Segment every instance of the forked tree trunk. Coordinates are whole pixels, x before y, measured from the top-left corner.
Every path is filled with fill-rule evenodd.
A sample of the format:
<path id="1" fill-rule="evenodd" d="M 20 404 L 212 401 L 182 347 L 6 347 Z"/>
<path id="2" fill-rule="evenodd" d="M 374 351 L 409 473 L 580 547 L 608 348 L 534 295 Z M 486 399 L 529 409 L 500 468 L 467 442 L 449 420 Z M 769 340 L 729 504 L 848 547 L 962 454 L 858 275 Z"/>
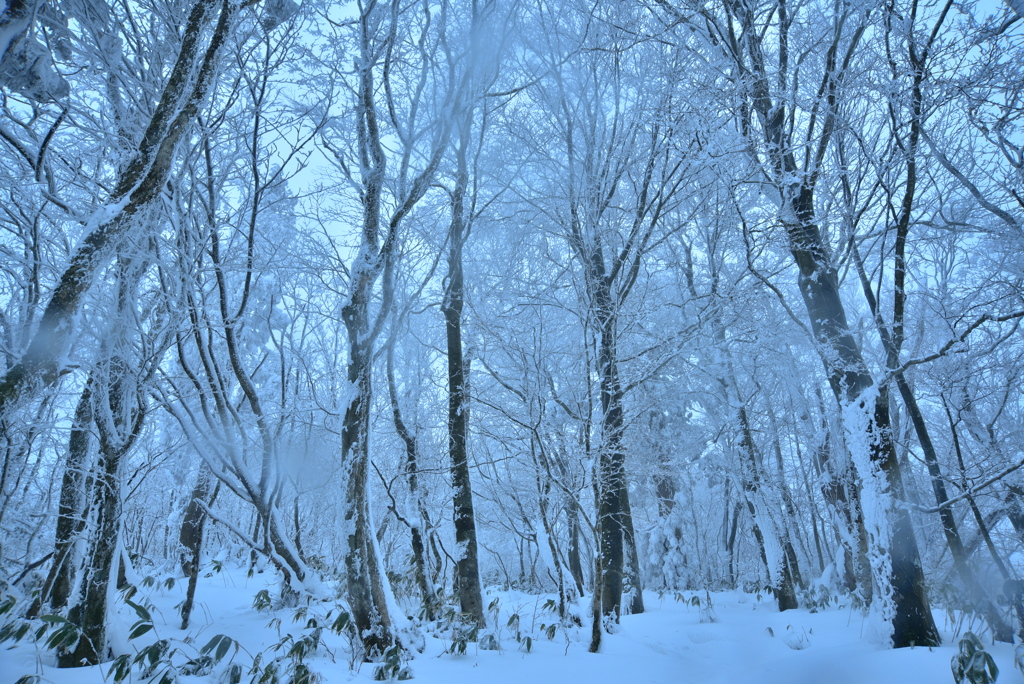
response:
<path id="1" fill-rule="evenodd" d="M 60 667 L 74 667 L 97 664 L 106 660 L 108 655 L 106 634 L 109 586 L 120 558 L 122 538 L 122 473 L 125 459 L 141 431 L 145 415 L 145 408 L 128 364 L 116 347 L 113 355 L 98 369 L 92 389 L 94 405 L 107 419 L 99 418 L 95 423 L 99 432 L 100 453 L 95 475 L 92 530 L 77 602 L 69 612 L 69 620 L 77 625 L 80 631 L 80 638 L 71 649 L 57 654 Z M 130 289 L 122 285 L 120 309 L 124 311 Z"/>
<path id="2" fill-rule="evenodd" d="M 372 394 L 371 376 L 372 368 L 372 353 L 365 343 L 368 327 L 368 290 L 353 291 L 350 302 L 342 311 L 350 341 L 349 350 L 348 379 L 354 395 L 349 401 L 345 412 L 342 433 L 342 464 L 347 477 L 344 520 L 347 545 L 345 560 L 347 595 L 356 633 L 361 640 L 367 660 L 378 657 L 395 643 L 385 586 L 386 579 L 381 574 L 381 565 L 367 499 L 367 484 L 369 464 L 369 424 Z"/>

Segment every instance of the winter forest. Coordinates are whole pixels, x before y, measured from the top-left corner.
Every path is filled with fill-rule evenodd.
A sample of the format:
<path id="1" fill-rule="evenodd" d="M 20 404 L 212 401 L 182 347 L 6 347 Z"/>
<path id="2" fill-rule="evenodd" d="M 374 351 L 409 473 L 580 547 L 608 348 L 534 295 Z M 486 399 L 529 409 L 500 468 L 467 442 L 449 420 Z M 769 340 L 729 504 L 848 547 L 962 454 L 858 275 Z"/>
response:
<path id="1" fill-rule="evenodd" d="M 418 679 L 422 681 L 879 682 L 1020 680 L 1024 654 L 1024 3 L 935 0 L 5 0 L 0 34 L 0 682 L 302 683 Z"/>

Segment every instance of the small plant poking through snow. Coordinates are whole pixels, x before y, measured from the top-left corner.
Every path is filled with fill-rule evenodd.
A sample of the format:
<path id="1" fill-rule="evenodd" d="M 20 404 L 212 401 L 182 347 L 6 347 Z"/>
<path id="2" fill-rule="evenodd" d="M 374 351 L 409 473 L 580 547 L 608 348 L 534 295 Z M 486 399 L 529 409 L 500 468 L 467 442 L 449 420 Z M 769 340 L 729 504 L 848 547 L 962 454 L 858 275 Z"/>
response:
<path id="1" fill-rule="evenodd" d="M 478 643 L 479 650 L 494 651 L 500 651 L 500 641 L 497 634 L 489 632 L 482 635 Z M 487 609 L 492 617 L 491 621 L 495 628 L 496 632 L 500 630 L 500 624 L 499 620 L 500 614 L 500 603 L 499 598 L 495 597 L 490 602 Z"/>
<path id="2" fill-rule="evenodd" d="M 959 642 L 958 647 L 958 653 L 951 659 L 951 668 L 955 683 L 960 684 L 966 681 L 972 684 L 991 684 L 995 682 L 998 676 L 998 669 L 991 655 L 986 652 L 981 642 L 973 632 L 967 631 Z"/>
<path id="3" fill-rule="evenodd" d="M 803 650 L 810 646 L 810 640 L 807 632 L 802 629 L 798 632 L 792 625 L 787 625 L 785 634 L 782 637 L 783 642 L 790 648 L 794 650 Z"/>
<path id="4" fill-rule="evenodd" d="M 699 608 L 700 623 L 705 624 L 714 623 L 718 622 L 718 618 L 714 609 L 714 605 L 709 591 L 705 591 L 705 597 L 703 600 L 696 596 Z"/>

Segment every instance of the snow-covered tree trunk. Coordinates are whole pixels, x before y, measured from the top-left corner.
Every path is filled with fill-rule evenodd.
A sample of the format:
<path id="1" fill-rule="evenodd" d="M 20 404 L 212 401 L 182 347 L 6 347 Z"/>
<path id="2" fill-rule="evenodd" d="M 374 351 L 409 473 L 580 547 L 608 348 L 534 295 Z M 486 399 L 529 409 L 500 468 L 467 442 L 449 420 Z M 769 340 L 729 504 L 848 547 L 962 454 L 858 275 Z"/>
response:
<path id="1" fill-rule="evenodd" d="M 838 275 L 816 219 L 815 189 L 837 125 L 837 106 L 849 68 L 868 23 L 859 9 L 838 7 L 822 30 L 828 35 L 827 55 L 820 72 L 820 94 L 809 122 L 807 151 L 795 145 L 794 126 L 802 132 L 798 105 L 781 88 L 788 88 L 789 25 L 796 19 L 782 3 L 763 9 L 740 3 L 726 3 L 722 17 L 708 15 L 709 26 L 731 40 L 719 44 L 738 73 L 745 74 L 740 130 L 762 154 L 753 158 L 778 193 L 778 215 L 789 241 L 789 250 L 798 269 L 797 282 L 831 387 L 848 418 L 845 429 L 862 487 L 863 514 L 875 586 L 874 609 L 891 626 L 893 646 L 936 645 L 941 641 L 930 610 L 917 543 L 909 511 L 892 503 L 903 498 L 903 479 L 892 441 L 887 404 L 874 400 L 879 395 L 850 327 L 840 293 Z M 769 40 L 778 41 L 778 51 L 769 52 L 764 43 Z M 776 27 L 770 34 L 765 32 L 766 22 Z M 772 57 L 782 61 L 778 67 L 768 62 Z"/>
<path id="2" fill-rule="evenodd" d="M 101 356 L 94 371 L 90 390 L 93 420 L 99 439 L 99 456 L 94 472 L 88 530 L 89 542 L 76 600 L 67 617 L 80 629 L 80 637 L 74 646 L 58 654 L 60 667 L 94 665 L 108 660 L 107 621 L 115 593 L 123 542 L 123 521 L 122 516 L 124 475 L 126 458 L 141 433 L 147 411 L 144 383 L 159 361 L 159 354 L 143 359 L 137 354 L 132 336 L 141 333 L 132 326 L 140 279 L 146 266 L 146 259 L 122 257 L 118 265 L 116 314 L 106 337 Z M 149 341 L 158 351 L 162 345 L 155 336 Z"/>
<path id="3" fill-rule="evenodd" d="M 185 599 L 181 608 L 181 629 L 187 629 L 194 604 L 196 589 L 200 572 L 200 562 L 205 528 L 208 518 L 206 511 L 207 507 L 212 506 L 219 492 L 220 483 L 213 485 L 214 475 L 205 462 L 200 465 L 200 471 L 184 514 L 178 537 L 180 570 L 188 579 Z"/>

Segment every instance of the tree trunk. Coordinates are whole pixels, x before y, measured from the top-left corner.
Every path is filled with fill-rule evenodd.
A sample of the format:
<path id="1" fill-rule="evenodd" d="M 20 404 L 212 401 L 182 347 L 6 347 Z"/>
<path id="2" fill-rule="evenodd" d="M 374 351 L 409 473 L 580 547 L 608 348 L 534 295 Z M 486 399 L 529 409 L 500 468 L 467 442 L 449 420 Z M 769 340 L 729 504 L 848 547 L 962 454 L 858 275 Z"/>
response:
<path id="1" fill-rule="evenodd" d="M 477 540 L 467 445 L 468 435 L 469 401 L 467 381 L 467 369 L 464 362 L 462 336 L 462 317 L 465 297 L 462 252 L 469 233 L 469 227 L 465 219 L 465 195 L 468 185 L 467 157 L 472 119 L 468 112 L 463 122 L 457 149 L 457 161 L 458 167 L 455 188 L 452 194 L 452 215 L 448 237 L 448 278 L 441 309 L 446 323 L 449 398 L 448 405 L 448 442 L 452 476 L 455 536 L 458 553 L 456 558 L 455 585 L 461 611 L 480 629 L 486 625 L 479 573 Z"/>
<path id="2" fill-rule="evenodd" d="M 598 267 L 599 258 L 591 259 L 592 279 L 595 284 L 593 295 L 597 309 L 600 334 L 598 352 L 598 366 L 603 438 L 598 461 L 598 549 L 602 558 L 600 579 L 601 613 L 617 621 L 621 613 L 621 602 L 626 569 L 626 540 L 635 538 L 631 516 L 625 515 L 629 505 L 625 468 L 623 401 L 623 392 L 618 373 L 617 353 L 616 349 L 617 319 L 612 301 L 609 282 L 603 272 L 603 260 Z"/>
<path id="3" fill-rule="evenodd" d="M 69 620 L 79 626 L 81 637 L 72 649 L 58 654 L 59 667 L 74 667 L 99 664 L 107 659 L 106 626 L 108 587 L 119 547 L 121 527 L 121 477 L 120 468 L 122 453 L 115 449 L 103 449 L 101 453 L 97 474 L 93 506 L 95 513 L 94 524 L 82 579 L 79 599 L 69 612 Z"/>
<path id="4" fill-rule="evenodd" d="M 628 489 L 622 492 L 623 512 L 623 533 L 626 552 L 626 564 L 624 577 L 629 587 L 630 603 L 628 610 L 629 614 L 640 614 L 644 612 L 642 573 L 636 540 L 628 493 Z"/>
<path id="5" fill-rule="evenodd" d="M 398 399 L 398 393 L 394 373 L 394 359 L 395 333 L 388 342 L 386 360 L 386 368 L 388 387 L 394 425 L 406 448 L 406 475 L 412 504 L 415 510 L 410 528 L 415 580 L 421 594 L 425 620 L 429 622 L 435 619 L 439 601 L 432 581 L 427 572 L 427 552 L 423 538 L 423 529 L 429 529 L 427 512 L 418 483 L 418 467 L 419 457 L 417 440 L 404 421 Z"/>
<path id="6" fill-rule="evenodd" d="M 122 356 L 118 340 L 113 343 L 114 353 L 97 369 L 92 392 L 94 411 L 102 417 L 95 421 L 99 434 L 100 454 L 94 490 L 94 521 L 77 603 L 69 612 L 69 620 L 79 627 L 81 635 L 74 647 L 57 655 L 60 667 L 73 667 L 99 664 L 107 659 L 106 623 L 111 575 L 120 559 L 122 540 L 122 474 L 124 458 L 141 432 L 146 410 L 133 371 Z M 124 311 L 131 294 L 131 288 L 121 283 L 119 310 Z"/>
<path id="7" fill-rule="evenodd" d="M 850 434 L 853 440 L 868 440 L 867 462 L 854 461 L 863 483 L 873 476 L 863 468 L 878 468 L 884 476 L 890 497 L 900 502 L 904 497 L 903 479 L 892 441 L 888 409 L 885 401 L 873 401 L 869 399 L 874 384 L 850 330 L 839 294 L 838 277 L 824 247 L 819 229 L 813 222 L 813 197 L 809 188 L 804 188 L 792 199 L 794 220 L 787 224 L 793 256 L 799 268 L 798 282 L 815 337 L 824 349 L 828 349 L 826 369 L 833 390 L 841 404 L 868 413 L 867 434 Z M 890 505 L 888 526 L 891 531 L 889 538 L 868 540 L 891 558 L 891 577 L 875 577 L 877 583 L 891 585 L 895 607 L 893 645 L 897 648 L 915 645 L 937 646 L 941 641 L 930 610 L 918 548 L 909 511 L 903 507 Z"/>
<path id="8" fill-rule="evenodd" d="M 210 486 L 213 475 L 204 461 L 201 465 L 197 480 L 185 512 L 179 535 L 179 559 L 182 572 L 188 579 L 186 597 L 181 609 L 181 630 L 187 629 L 192 611 L 200 568 L 201 551 L 205 526 L 208 517 L 201 503 L 212 506 L 219 492 L 220 485 L 219 481 L 211 494 Z"/>
<path id="9" fill-rule="evenodd" d="M 395 642 L 379 557 L 367 499 L 367 479 L 369 464 L 369 425 L 372 394 L 371 389 L 372 354 L 363 341 L 368 328 L 366 292 L 352 292 L 352 300 L 343 313 L 350 341 L 350 360 L 348 366 L 348 379 L 354 393 L 345 411 L 342 433 L 342 463 L 347 475 L 345 525 L 347 536 L 347 549 L 345 561 L 348 598 L 356 633 L 362 641 L 366 659 L 377 658 Z"/>
<path id="10" fill-rule="evenodd" d="M 770 518 L 766 522 L 773 526 L 767 530 L 774 537 L 773 554 L 777 553 L 781 556 L 777 560 L 768 555 L 764 536 L 765 530 L 761 529 L 758 505 L 764 505 L 763 499 L 759 496 L 760 482 L 760 472 L 759 459 L 745 406 L 739 398 L 737 390 L 737 398 L 740 402 L 738 412 L 741 434 L 740 449 L 744 459 L 742 485 L 752 521 L 753 532 L 758 543 L 761 556 L 766 568 L 780 612 L 799 607 L 795 591 L 794 578 L 790 557 L 784 546 L 788 539 L 780 539 Z"/>
<path id="11" fill-rule="evenodd" d="M 27 617 L 32 618 L 39 614 L 42 604 L 48 600 L 51 612 L 56 613 L 64 609 L 71 595 L 74 571 L 73 547 L 75 539 L 84 527 L 85 504 L 89 488 L 85 475 L 88 463 L 92 417 L 92 405 L 91 386 L 93 381 L 91 373 L 77 405 L 68 445 L 68 452 L 63 477 L 55 536 L 53 560 L 47 577 L 41 590 L 27 613 Z"/>
<path id="12" fill-rule="evenodd" d="M 570 573 L 576 585 L 578 596 L 584 596 L 584 578 L 580 548 L 580 530 L 578 505 L 574 499 L 568 502 L 566 511 L 568 519 L 568 538 L 567 560 Z"/>

